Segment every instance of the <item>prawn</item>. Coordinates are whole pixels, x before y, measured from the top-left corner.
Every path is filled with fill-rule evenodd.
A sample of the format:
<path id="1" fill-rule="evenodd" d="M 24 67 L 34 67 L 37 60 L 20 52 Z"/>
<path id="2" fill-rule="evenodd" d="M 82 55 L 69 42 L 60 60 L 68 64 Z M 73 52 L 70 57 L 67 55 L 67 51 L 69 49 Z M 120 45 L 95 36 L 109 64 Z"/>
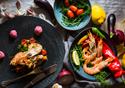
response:
<path id="1" fill-rule="evenodd" d="M 95 48 L 96 41 L 95 43 L 95 39 L 91 32 L 89 32 L 88 35 L 90 40 L 87 41 L 90 47 L 91 50 L 94 46 Z"/>
<path id="2" fill-rule="evenodd" d="M 109 64 L 112 60 L 113 62 L 113 58 L 109 58 L 105 60 L 100 62 L 101 63 L 96 64 L 92 67 L 87 67 L 87 65 L 89 62 L 87 59 L 83 65 L 83 70 L 88 74 L 93 75 L 99 73 L 102 69 L 108 65 L 108 62 Z"/>
<path id="3" fill-rule="evenodd" d="M 97 49 L 97 57 L 103 56 L 102 55 L 103 44 L 103 40 L 101 38 L 98 42 Z"/>
<path id="4" fill-rule="evenodd" d="M 92 53 L 87 50 L 90 48 L 87 47 L 83 49 L 83 56 L 82 56 L 84 60 L 90 60 L 90 61 L 94 59 L 96 56 L 96 52 L 94 52 Z"/>
<path id="5" fill-rule="evenodd" d="M 93 65 L 100 63 L 103 59 L 103 56 L 99 57 L 98 57 L 93 61 L 90 63 Z"/>

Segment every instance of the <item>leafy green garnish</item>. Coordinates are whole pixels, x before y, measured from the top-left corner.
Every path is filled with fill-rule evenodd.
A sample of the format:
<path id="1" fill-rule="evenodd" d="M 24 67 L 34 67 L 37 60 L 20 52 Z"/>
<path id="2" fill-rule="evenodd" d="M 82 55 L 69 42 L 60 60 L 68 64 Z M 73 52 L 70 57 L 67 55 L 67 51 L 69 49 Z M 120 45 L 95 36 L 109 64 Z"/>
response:
<path id="1" fill-rule="evenodd" d="M 63 20 L 62 24 L 63 22 L 65 25 L 70 26 L 79 25 L 80 23 L 83 19 L 85 15 L 84 13 L 80 15 L 77 17 L 73 18 L 69 18 L 66 16 L 64 14 L 62 18 Z"/>
<path id="2" fill-rule="evenodd" d="M 106 88 L 110 85 L 109 84 L 106 80 L 106 79 L 109 75 L 109 73 L 107 73 L 107 72 L 103 70 L 103 71 L 100 72 L 100 73 L 93 75 L 96 77 L 97 81 L 99 81 L 101 84 L 101 86 Z"/>
<path id="3" fill-rule="evenodd" d="M 19 45 L 18 47 L 19 51 L 24 52 L 24 51 L 28 51 L 28 47 L 22 46 L 24 45 Z"/>

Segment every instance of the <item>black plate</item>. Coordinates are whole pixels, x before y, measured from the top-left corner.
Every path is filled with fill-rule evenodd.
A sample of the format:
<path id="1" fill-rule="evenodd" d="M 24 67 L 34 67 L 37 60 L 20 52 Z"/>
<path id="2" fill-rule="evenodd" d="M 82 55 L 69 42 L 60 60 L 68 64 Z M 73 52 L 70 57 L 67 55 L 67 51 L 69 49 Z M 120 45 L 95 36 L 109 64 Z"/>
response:
<path id="1" fill-rule="evenodd" d="M 42 66 L 44 67 L 48 67 L 48 66 L 53 64 L 57 64 L 57 71 L 52 75 L 42 81 L 33 87 L 36 88 L 44 88 L 46 87 L 53 82 L 56 78 L 61 69 L 62 68 L 65 51 L 63 41 L 61 36 L 59 32 L 52 26 L 43 20 L 38 18 L 26 16 L 20 16 L 22 17 L 17 17 L 4 23 L 1 25 L 0 26 L 0 50 L 4 51 L 6 55 L 6 56 L 2 62 L 1 60 L 0 67 L 0 83 L 3 80 L 5 80 L 17 77 L 18 76 L 22 74 L 18 74 L 12 71 L 11 70 L 9 65 L 11 58 L 12 54 L 16 52 L 15 51 L 20 40 L 24 38 L 36 37 L 34 38 L 39 42 L 47 49 L 48 55 L 48 61 Z M 23 80 L 21 80 L 15 83 L 8 88 L 23 88 L 24 85 L 30 81 L 33 77 L 30 77 Z M 34 35 L 34 29 L 36 25 L 41 25 L 43 29 L 43 31 L 42 35 L 38 37 Z M 16 29 L 18 33 L 18 37 L 14 40 L 11 39 L 8 34 L 12 27 Z"/>
<path id="2" fill-rule="evenodd" d="M 91 31 L 92 28 L 88 28 L 79 33 L 73 42 L 69 51 L 69 61 L 71 65 L 72 66 L 74 71 L 84 79 L 84 78 L 88 80 L 94 81 L 97 79 L 93 76 L 89 75 L 83 71 L 83 69 L 81 65 L 80 69 L 77 69 L 72 60 L 72 51 L 74 47 L 80 39 L 81 38 L 85 35 L 90 31 Z M 109 37 L 104 31 L 100 30 L 103 35 L 105 35 L 106 39 L 103 39 L 109 46 L 113 51 L 116 56 L 117 54 L 116 49 L 113 45 Z"/>

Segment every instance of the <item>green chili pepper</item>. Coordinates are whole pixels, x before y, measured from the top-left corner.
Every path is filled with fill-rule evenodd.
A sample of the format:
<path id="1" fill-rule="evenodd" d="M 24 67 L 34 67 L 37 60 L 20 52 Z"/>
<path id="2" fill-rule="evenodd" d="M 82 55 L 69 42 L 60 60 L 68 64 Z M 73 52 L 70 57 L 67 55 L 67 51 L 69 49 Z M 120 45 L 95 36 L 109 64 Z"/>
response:
<path id="1" fill-rule="evenodd" d="M 106 39 L 106 37 L 99 31 L 100 30 L 94 27 L 92 27 L 92 32 L 95 33 L 102 38 Z"/>

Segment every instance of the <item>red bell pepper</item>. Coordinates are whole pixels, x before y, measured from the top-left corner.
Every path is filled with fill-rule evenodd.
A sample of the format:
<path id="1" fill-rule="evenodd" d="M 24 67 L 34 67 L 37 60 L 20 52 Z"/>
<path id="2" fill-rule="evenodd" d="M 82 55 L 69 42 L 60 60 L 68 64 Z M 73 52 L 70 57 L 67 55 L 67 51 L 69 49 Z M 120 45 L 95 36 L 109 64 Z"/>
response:
<path id="1" fill-rule="evenodd" d="M 114 59 L 116 59 L 116 57 L 113 52 L 108 45 L 104 42 L 103 43 L 103 47 L 102 51 L 104 55 L 106 58 L 110 57 Z"/>
<path id="2" fill-rule="evenodd" d="M 103 43 L 103 47 L 102 51 L 103 55 L 107 58 L 113 58 L 113 61 L 108 64 L 108 67 L 111 72 L 113 72 L 115 78 L 121 77 L 124 73 L 125 75 L 125 72 L 122 68 L 120 63 L 118 59 L 114 54 L 113 52 L 108 45 L 104 42 Z"/>
<path id="3" fill-rule="evenodd" d="M 113 60 L 112 62 L 108 64 L 109 69 L 113 72 L 115 72 L 121 70 L 121 66 L 119 61 Z"/>

